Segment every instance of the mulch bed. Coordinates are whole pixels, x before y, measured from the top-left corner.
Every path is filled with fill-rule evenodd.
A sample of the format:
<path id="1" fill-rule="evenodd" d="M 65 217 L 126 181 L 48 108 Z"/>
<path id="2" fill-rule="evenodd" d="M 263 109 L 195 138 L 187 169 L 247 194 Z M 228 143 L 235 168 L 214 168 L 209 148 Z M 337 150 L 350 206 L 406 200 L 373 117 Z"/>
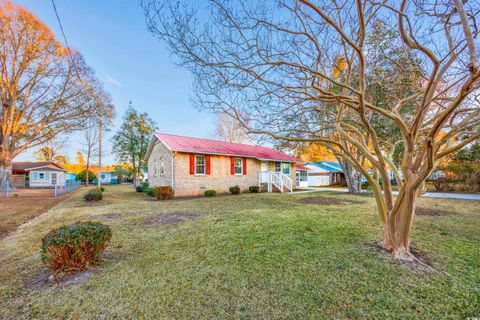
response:
<path id="1" fill-rule="evenodd" d="M 401 263 L 401 264 L 414 271 L 425 273 L 443 273 L 434 268 L 432 259 L 428 255 L 428 254 L 424 252 L 414 245 L 410 244 L 410 252 L 417 260 L 412 261 L 408 261 L 394 260 Z M 383 247 L 380 243 L 376 241 L 376 242 L 366 244 L 369 248 L 381 253 L 386 254 L 391 258 L 391 251 Z"/>
<path id="2" fill-rule="evenodd" d="M 205 214 L 199 214 L 177 213 L 167 213 L 169 214 L 157 215 L 153 215 L 147 218 L 143 222 L 143 224 L 149 226 L 159 226 L 171 224 L 174 225 L 183 222 L 196 220 Z"/>
<path id="3" fill-rule="evenodd" d="M 314 197 L 307 197 L 299 199 L 298 202 L 305 204 L 327 205 L 338 204 L 344 204 L 348 203 L 353 204 L 359 204 L 366 203 L 363 201 L 353 200 L 349 199 L 335 198 L 331 198 L 325 197 L 318 196 Z"/>
<path id="4" fill-rule="evenodd" d="M 420 216 L 440 216 L 449 215 L 453 213 L 443 210 L 429 208 L 419 207 L 415 209 L 415 215 Z"/>
<path id="5" fill-rule="evenodd" d="M 31 290 L 37 290 L 42 289 L 56 285 L 61 286 L 65 286 L 76 285 L 84 283 L 88 280 L 90 276 L 99 271 L 100 270 L 94 269 L 89 269 L 81 271 L 71 273 L 67 274 L 60 278 L 55 280 L 51 271 L 46 269 L 40 273 L 33 278 L 26 282 L 25 287 Z"/>

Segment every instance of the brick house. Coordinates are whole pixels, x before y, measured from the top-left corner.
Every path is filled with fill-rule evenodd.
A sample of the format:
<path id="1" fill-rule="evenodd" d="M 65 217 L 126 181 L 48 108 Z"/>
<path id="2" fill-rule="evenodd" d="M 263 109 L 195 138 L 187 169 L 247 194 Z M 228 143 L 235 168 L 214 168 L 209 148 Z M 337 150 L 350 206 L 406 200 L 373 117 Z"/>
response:
<path id="1" fill-rule="evenodd" d="M 220 193 L 228 192 L 230 187 L 238 185 L 242 191 L 248 191 L 249 186 L 260 186 L 270 191 L 292 192 L 296 185 L 296 173 L 295 164 L 301 160 L 271 148 L 251 145 L 196 138 L 160 133 L 154 133 L 146 154 L 148 166 L 148 179 L 151 186 L 172 186 L 177 196 L 202 195 L 206 190 L 213 189 Z"/>

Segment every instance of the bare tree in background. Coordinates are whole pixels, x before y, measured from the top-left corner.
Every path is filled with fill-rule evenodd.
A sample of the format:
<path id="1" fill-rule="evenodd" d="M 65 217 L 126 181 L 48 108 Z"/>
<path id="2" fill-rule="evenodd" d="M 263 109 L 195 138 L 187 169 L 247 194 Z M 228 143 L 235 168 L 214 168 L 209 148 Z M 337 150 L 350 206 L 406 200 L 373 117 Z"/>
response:
<path id="1" fill-rule="evenodd" d="M 89 183 L 88 171 L 90 168 L 90 164 L 95 158 L 97 156 L 98 150 L 99 131 L 98 122 L 94 121 L 89 121 L 88 126 L 85 130 L 84 133 L 82 145 L 82 150 L 85 155 L 86 175 L 85 184 L 88 185 Z"/>
<path id="2" fill-rule="evenodd" d="M 216 125 L 215 129 L 216 137 L 223 141 L 234 143 L 246 143 L 250 142 L 247 132 L 246 128 L 236 119 L 225 113 L 218 113 L 216 116 Z"/>
<path id="3" fill-rule="evenodd" d="M 64 148 L 67 142 L 67 138 L 62 138 L 57 136 L 57 137 L 51 140 L 46 143 L 40 148 L 35 151 L 34 154 L 38 158 L 35 158 L 39 161 L 53 162 L 59 165 L 63 165 L 69 161 L 67 157 L 63 155 L 65 151 Z"/>
<path id="4" fill-rule="evenodd" d="M 322 143 L 337 153 L 364 176 L 372 188 L 383 227 L 383 246 L 391 251 L 395 259 L 414 260 L 410 250 L 410 234 L 418 195 L 424 182 L 441 159 L 480 138 L 480 109 L 478 100 L 480 72 L 478 64 L 478 16 L 480 12 L 480 2 L 455 0 L 445 1 L 375 1 L 363 0 L 323 1 L 293 0 L 232 2 L 213 0 L 203 7 L 191 2 L 142 0 L 148 27 L 154 36 L 166 41 L 179 64 L 192 72 L 197 104 L 204 108 L 226 113 L 236 118 L 253 133 L 264 134 L 283 140 Z M 421 77 L 412 77 L 409 83 L 416 89 L 411 94 L 401 90 L 387 90 L 388 103 L 382 105 L 370 97 L 369 92 L 384 79 L 374 76 L 370 69 L 375 63 L 375 55 L 369 55 L 366 39 L 379 19 L 387 22 L 387 27 L 395 36 L 394 42 L 403 48 L 405 61 L 411 61 L 411 52 L 420 60 L 421 70 L 407 70 L 416 63 L 395 64 L 389 74 L 419 72 Z M 394 199 L 388 170 L 393 170 L 398 182 L 399 194 Z M 403 148 L 398 167 L 392 160 L 392 148 L 399 145 Z M 341 77 L 333 76 L 339 56 L 345 65 Z M 387 141 L 383 139 L 393 127 L 398 133 L 398 141 Z M 366 170 L 358 160 L 358 152 L 370 162 L 372 170 Z M 374 125 L 380 119 L 386 126 Z"/>
<path id="5" fill-rule="evenodd" d="M 44 144 L 58 135 L 78 130 L 84 130 L 84 120 L 97 117 L 110 119 L 113 109 L 109 97 L 90 68 L 86 64 L 82 56 L 77 51 L 66 48 L 56 40 L 53 34 L 48 28 L 26 9 L 9 1 L 2 1 L 0 5 L 0 171 L 0 188 L 10 182 L 13 159 L 24 151 Z"/>

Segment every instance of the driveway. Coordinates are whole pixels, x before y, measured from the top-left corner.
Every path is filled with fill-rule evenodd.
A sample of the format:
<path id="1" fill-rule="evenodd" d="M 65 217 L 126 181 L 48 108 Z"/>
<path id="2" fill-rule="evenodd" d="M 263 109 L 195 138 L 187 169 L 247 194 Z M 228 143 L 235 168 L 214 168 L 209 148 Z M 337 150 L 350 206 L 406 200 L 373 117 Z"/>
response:
<path id="1" fill-rule="evenodd" d="M 432 198 L 452 199 L 471 200 L 475 200 L 480 201 L 480 194 L 455 193 L 430 192 L 427 192 L 421 196 Z M 325 187 L 327 188 L 310 188 L 300 191 L 295 192 L 295 194 L 300 193 L 320 192 L 324 191 L 335 192 L 348 192 L 348 188 L 331 188 Z M 393 194 L 396 195 L 398 194 L 398 191 L 394 191 Z"/>

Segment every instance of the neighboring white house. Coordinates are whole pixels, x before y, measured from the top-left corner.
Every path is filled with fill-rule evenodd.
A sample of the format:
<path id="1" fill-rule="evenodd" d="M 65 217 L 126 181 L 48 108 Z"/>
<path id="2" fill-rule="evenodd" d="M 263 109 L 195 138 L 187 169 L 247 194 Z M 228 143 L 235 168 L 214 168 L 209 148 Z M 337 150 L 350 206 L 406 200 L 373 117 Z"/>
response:
<path id="1" fill-rule="evenodd" d="M 45 188 L 59 186 L 64 186 L 66 182 L 68 174 L 66 170 L 57 165 L 53 163 L 49 163 L 49 164 L 28 168 L 24 171 L 28 171 L 29 181 L 29 186 L 32 188 Z"/>
<path id="2" fill-rule="evenodd" d="M 311 171 L 308 171 L 308 186 L 320 186 L 341 185 L 345 185 L 345 180 L 342 168 L 338 162 L 330 161 L 322 161 L 318 162 L 309 162 L 304 165 Z"/>

